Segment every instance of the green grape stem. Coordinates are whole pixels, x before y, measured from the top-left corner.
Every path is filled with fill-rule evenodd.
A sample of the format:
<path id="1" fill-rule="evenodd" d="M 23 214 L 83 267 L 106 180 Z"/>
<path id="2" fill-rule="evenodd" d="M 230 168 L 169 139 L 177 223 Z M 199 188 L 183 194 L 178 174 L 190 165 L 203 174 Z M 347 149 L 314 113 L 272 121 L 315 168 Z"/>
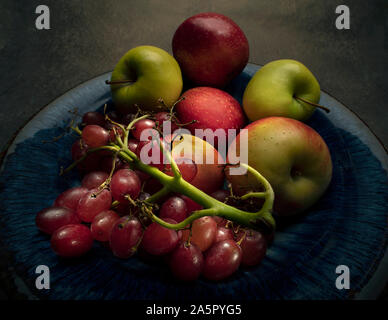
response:
<path id="1" fill-rule="evenodd" d="M 132 121 L 125 130 L 124 141 L 117 135 L 116 142 L 109 145 L 89 150 L 88 154 L 100 150 L 109 150 L 115 153 L 123 160 L 129 163 L 131 168 L 143 171 L 153 178 L 157 179 L 164 187 L 143 202 L 148 207 L 147 213 L 153 221 L 167 228 L 177 230 L 183 229 L 189 225 L 195 220 L 204 216 L 219 216 L 237 223 L 243 226 L 254 229 L 258 229 L 264 225 L 272 231 L 275 227 L 275 221 L 272 215 L 272 211 L 274 199 L 274 193 L 270 184 L 258 171 L 246 164 L 242 163 L 239 165 L 244 167 L 261 183 L 265 190 L 264 192 L 251 192 L 241 197 L 242 201 L 252 197 L 264 199 L 264 203 L 259 211 L 255 212 L 244 211 L 219 201 L 202 191 L 183 179 L 178 167 L 170 152 L 164 148 L 163 143 L 160 143 L 160 147 L 171 165 L 173 176 L 168 175 L 156 168 L 142 162 L 137 155 L 128 148 L 127 144 L 129 132 L 136 122 L 147 117 L 147 114 Z M 152 204 L 171 192 L 183 194 L 202 206 L 204 209 L 195 211 L 188 217 L 184 220 L 176 224 L 168 223 L 156 216 L 152 211 Z M 77 164 L 74 163 L 63 172 L 67 172 Z M 82 160 L 81 158 L 77 163 Z"/>

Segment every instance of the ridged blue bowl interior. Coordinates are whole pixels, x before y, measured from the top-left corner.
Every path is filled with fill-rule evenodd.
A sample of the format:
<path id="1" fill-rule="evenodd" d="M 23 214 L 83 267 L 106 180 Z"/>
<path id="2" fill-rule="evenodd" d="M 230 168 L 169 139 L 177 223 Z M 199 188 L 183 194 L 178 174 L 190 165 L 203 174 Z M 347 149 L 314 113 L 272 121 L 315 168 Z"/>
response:
<path id="1" fill-rule="evenodd" d="M 75 260 L 65 260 L 57 257 L 50 248 L 49 237 L 38 232 L 34 220 L 37 212 L 52 204 L 57 195 L 66 189 L 81 183 L 77 173 L 73 172 L 63 177 L 57 175 L 61 167 L 71 163 L 70 148 L 76 136 L 68 132 L 60 140 L 52 141 L 54 137 L 61 136 L 73 115 L 69 110 L 77 109 L 80 114 L 100 108 L 110 100 L 109 87 L 103 83 L 110 76 L 107 74 L 96 78 L 70 91 L 48 106 L 29 122 L 16 138 L 9 151 L 2 168 L 0 179 L 1 192 L 0 197 L 0 237 L 12 255 L 14 269 L 35 297 L 53 299 L 171 299 L 175 300 L 218 299 L 345 299 L 362 288 L 370 278 L 386 247 L 386 235 L 388 198 L 387 173 L 368 145 L 359 138 L 355 130 L 346 130 L 346 122 L 341 127 L 337 124 L 341 118 L 344 107 L 323 92 L 321 102 L 334 111 L 327 115 L 318 110 L 308 122 L 325 140 L 331 152 L 334 168 L 332 183 L 320 202 L 305 215 L 280 226 L 274 242 L 260 266 L 247 269 L 242 268 L 228 280 L 216 283 L 201 279 L 192 284 L 182 284 L 174 280 L 165 265 L 147 263 L 136 257 L 126 260 L 115 258 L 108 249 L 96 242 L 90 254 Z M 248 65 L 242 74 L 228 87 L 228 91 L 240 101 L 247 82 L 258 69 L 257 65 Z M 35 268 L 39 265 L 47 265 L 50 269 L 51 283 L 50 290 L 40 291 L 35 289 Z M 337 289 L 335 285 L 336 274 L 335 270 L 338 265 L 347 265 L 350 270 L 351 292 Z"/>

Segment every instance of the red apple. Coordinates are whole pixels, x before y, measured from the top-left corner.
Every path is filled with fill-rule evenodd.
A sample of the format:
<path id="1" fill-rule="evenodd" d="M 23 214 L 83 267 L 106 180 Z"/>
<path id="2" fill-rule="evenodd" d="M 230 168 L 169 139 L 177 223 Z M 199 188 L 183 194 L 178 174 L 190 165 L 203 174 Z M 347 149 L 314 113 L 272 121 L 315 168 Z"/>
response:
<path id="1" fill-rule="evenodd" d="M 195 133 L 195 129 L 210 129 L 214 132 L 218 129 L 223 129 L 227 138 L 228 129 L 236 129 L 237 131 L 243 127 L 245 122 L 245 117 L 241 107 L 237 100 L 227 93 L 219 89 L 208 87 L 197 87 L 187 91 L 181 96 L 186 98 L 176 105 L 176 110 L 181 123 L 188 123 L 194 120 L 196 122 L 184 127 L 190 130 L 192 134 L 202 138 L 204 137 Z M 217 146 L 217 139 L 215 139 L 214 145 Z"/>
<path id="2" fill-rule="evenodd" d="M 223 15 L 215 13 L 200 13 L 189 18 L 182 23 L 175 32 L 172 43 L 173 54 L 180 66 L 184 75 L 195 84 L 218 87 L 223 87 L 241 72 L 247 64 L 249 56 L 249 48 L 248 41 L 245 35 L 238 25 L 229 18 Z"/>
<path id="3" fill-rule="evenodd" d="M 323 138 L 313 129 L 300 121 L 289 118 L 279 117 L 268 117 L 256 121 L 247 126 L 248 134 L 248 164 L 262 174 L 270 183 L 274 189 L 275 197 L 274 209 L 280 215 L 291 215 L 300 213 L 311 207 L 321 197 L 331 181 L 332 173 L 332 163 L 329 150 Z M 259 186 L 257 181 L 251 174 L 245 175 L 230 175 L 229 169 L 225 171 L 236 193 L 241 194 L 251 190 L 257 190 Z M 229 148 L 236 148 L 239 155 L 240 134 Z"/>

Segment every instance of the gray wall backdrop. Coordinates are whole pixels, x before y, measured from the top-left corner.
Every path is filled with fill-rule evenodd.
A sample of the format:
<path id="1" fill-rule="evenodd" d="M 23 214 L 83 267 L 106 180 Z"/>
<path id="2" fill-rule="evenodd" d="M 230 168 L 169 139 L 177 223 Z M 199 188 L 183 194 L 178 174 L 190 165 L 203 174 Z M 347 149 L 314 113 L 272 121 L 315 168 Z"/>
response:
<path id="1" fill-rule="evenodd" d="M 387 17 L 388 1 L 292 0 L 152 0 L 132 1 L 126 0 L 41 1 L 1 0 L 0 21 L 0 150 L 5 148 L 6 143 L 25 122 L 42 107 L 66 91 L 80 83 L 102 73 L 112 70 L 116 62 L 129 49 L 140 44 L 152 44 L 171 52 L 171 42 L 174 31 L 184 19 L 199 12 L 214 11 L 227 15 L 237 22 L 245 32 L 250 42 L 250 61 L 261 65 L 278 58 L 292 58 L 302 61 L 317 76 L 322 88 L 359 114 L 384 143 L 388 145 L 387 115 L 388 85 L 387 68 Z M 51 10 L 51 30 L 38 31 L 35 27 L 35 7 L 40 4 L 47 4 Z M 349 5 L 351 15 L 351 29 L 344 31 L 336 30 L 334 23 L 336 18 L 335 9 L 340 4 Z"/>

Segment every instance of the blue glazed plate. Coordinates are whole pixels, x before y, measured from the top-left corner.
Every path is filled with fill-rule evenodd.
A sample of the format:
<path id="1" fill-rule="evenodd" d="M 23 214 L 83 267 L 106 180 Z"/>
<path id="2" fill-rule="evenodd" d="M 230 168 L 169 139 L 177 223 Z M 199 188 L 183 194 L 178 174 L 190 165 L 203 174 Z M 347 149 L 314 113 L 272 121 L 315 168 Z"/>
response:
<path id="1" fill-rule="evenodd" d="M 168 299 L 176 301 L 202 299 L 326 299 L 373 298 L 387 279 L 385 259 L 381 264 L 387 245 L 388 185 L 387 180 L 388 159 L 385 150 L 361 120 L 330 95 L 323 93 L 320 102 L 332 110 L 329 115 L 317 110 L 308 124 L 320 133 L 327 143 L 331 152 L 334 166 L 333 179 L 329 189 L 317 205 L 304 216 L 284 225 L 278 230 L 274 241 L 261 265 L 255 268 L 241 269 L 228 280 L 215 284 L 202 279 L 192 284 L 176 283 L 165 266 L 148 264 L 135 257 L 127 260 L 121 260 L 113 257 L 109 250 L 96 242 L 91 253 L 82 258 L 69 261 L 58 258 L 50 248 L 49 238 L 38 231 L 34 224 L 35 214 L 43 208 L 51 205 L 58 194 L 68 188 L 80 183 L 76 171 L 62 178 L 57 175 L 61 167 L 71 163 L 70 148 L 76 137 L 72 134 L 65 134 L 61 139 L 53 141 L 54 137 L 60 136 L 74 115 L 70 112 L 76 108 L 80 114 L 101 108 L 105 103 L 110 101 L 110 89 L 104 83 L 111 75 L 106 73 L 74 88 L 44 108 L 20 131 L 10 146 L 4 159 L 0 174 L 1 193 L 0 198 L 0 237 L 11 257 L 11 270 L 17 290 L 27 298 L 60 299 Z M 245 87 L 251 77 L 260 67 L 250 63 L 226 90 L 240 101 Z M 36 290 L 35 285 L 35 270 L 38 265 L 47 265 L 50 269 L 50 290 Z M 335 287 L 337 275 L 335 271 L 338 265 L 347 265 L 350 270 L 350 290 L 340 290 Z"/>

